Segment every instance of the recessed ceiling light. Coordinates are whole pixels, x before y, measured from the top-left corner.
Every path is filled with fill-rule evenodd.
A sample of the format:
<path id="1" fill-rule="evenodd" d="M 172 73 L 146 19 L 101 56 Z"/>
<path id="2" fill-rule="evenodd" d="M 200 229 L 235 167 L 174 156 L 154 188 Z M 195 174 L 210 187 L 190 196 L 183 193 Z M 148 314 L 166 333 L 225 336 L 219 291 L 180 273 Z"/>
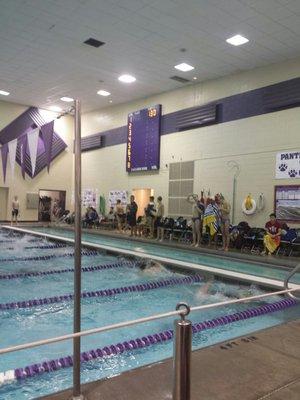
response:
<path id="1" fill-rule="evenodd" d="M 109 99 L 109 103 L 112 103 L 114 101 L 110 100 Z"/>
<path id="2" fill-rule="evenodd" d="M 133 76 L 128 74 L 124 74 L 124 75 L 119 76 L 118 80 L 124 83 L 132 83 L 136 81 L 136 78 Z"/>
<path id="3" fill-rule="evenodd" d="M 6 91 L 2 90 L 0 90 L 0 95 L 8 96 L 10 93 Z"/>
<path id="4" fill-rule="evenodd" d="M 60 100 L 66 102 L 72 102 L 75 100 L 73 98 L 67 97 L 61 97 Z"/>
<path id="5" fill-rule="evenodd" d="M 193 80 L 197 80 L 198 78 L 197 77 L 193 77 Z"/>
<path id="6" fill-rule="evenodd" d="M 48 108 L 52 111 L 57 112 L 61 112 L 62 110 L 62 108 L 58 106 L 51 106 Z"/>
<path id="7" fill-rule="evenodd" d="M 226 42 L 232 45 L 237 46 L 244 44 L 250 41 L 246 38 L 238 34 L 226 40 Z"/>
<path id="8" fill-rule="evenodd" d="M 186 63 L 183 63 L 176 65 L 174 68 L 184 72 L 186 72 L 190 71 L 194 69 L 194 67 Z"/>
<path id="9" fill-rule="evenodd" d="M 111 93 L 105 90 L 100 90 L 96 93 L 99 95 L 104 96 L 109 96 Z"/>

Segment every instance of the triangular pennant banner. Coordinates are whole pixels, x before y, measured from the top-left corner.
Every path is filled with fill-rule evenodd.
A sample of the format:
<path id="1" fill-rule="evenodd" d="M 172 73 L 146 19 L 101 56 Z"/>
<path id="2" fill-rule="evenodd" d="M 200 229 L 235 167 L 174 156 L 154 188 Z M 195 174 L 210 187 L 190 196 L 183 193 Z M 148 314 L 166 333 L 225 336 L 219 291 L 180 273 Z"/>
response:
<path id="1" fill-rule="evenodd" d="M 18 138 L 20 153 L 20 159 L 22 175 L 23 179 L 25 179 L 25 163 L 26 159 L 27 141 L 27 135 L 24 135 Z"/>
<path id="2" fill-rule="evenodd" d="M 11 140 L 13 141 L 8 142 L 9 155 L 10 165 L 12 179 L 14 177 L 14 173 L 16 157 L 17 143 L 17 139 Z"/>
<path id="3" fill-rule="evenodd" d="M 28 146 L 31 164 L 32 177 L 34 177 L 36 165 L 37 154 L 39 135 L 39 128 L 37 128 L 32 131 L 31 131 L 27 134 Z"/>
<path id="4" fill-rule="evenodd" d="M 8 156 L 8 146 L 9 145 L 5 144 L 1 147 L 2 164 L 3 174 L 3 178 L 5 184 L 6 178 L 7 160 Z"/>
<path id="5" fill-rule="evenodd" d="M 48 173 L 50 168 L 52 149 L 52 145 L 54 129 L 54 121 L 51 121 L 41 127 L 41 131 L 42 137 L 44 144 L 46 156 L 47 167 Z"/>

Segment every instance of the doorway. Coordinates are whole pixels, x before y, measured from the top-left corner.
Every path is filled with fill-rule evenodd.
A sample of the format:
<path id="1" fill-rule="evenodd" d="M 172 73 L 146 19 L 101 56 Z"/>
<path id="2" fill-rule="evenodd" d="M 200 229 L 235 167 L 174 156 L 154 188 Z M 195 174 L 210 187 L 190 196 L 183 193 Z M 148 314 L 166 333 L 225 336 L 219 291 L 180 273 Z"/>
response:
<path id="1" fill-rule="evenodd" d="M 145 189 L 133 189 L 133 192 L 132 192 L 135 197 L 135 200 L 138 206 L 138 209 L 137 216 L 143 216 L 144 214 L 144 210 L 147 206 L 149 202 L 149 197 L 154 195 L 154 190 L 152 189 L 147 188 Z"/>
<path id="2" fill-rule="evenodd" d="M 43 190 L 39 190 L 39 207 L 38 220 L 41 222 L 50 222 L 59 219 L 63 215 L 65 211 L 66 195 L 66 191 L 54 190 L 47 190 L 41 189 Z"/>
<path id="3" fill-rule="evenodd" d="M 7 221 L 7 217 L 8 201 L 8 188 L 4 187 L 0 187 L 0 221 Z"/>

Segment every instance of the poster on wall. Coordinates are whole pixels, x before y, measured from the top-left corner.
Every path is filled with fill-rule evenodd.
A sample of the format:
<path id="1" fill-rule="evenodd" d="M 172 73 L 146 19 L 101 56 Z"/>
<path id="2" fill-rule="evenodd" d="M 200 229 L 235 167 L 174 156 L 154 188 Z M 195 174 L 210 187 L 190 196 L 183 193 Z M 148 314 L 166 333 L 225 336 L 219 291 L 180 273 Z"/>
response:
<path id="1" fill-rule="evenodd" d="M 117 200 L 120 199 L 123 206 L 126 206 L 127 204 L 127 191 L 121 190 L 112 190 L 109 192 L 108 201 L 110 207 L 115 207 Z"/>
<path id="2" fill-rule="evenodd" d="M 160 165 L 160 139 L 161 117 L 161 105 L 155 105 L 155 106 L 144 109 L 128 114 L 127 139 L 126 164 L 126 172 L 151 171 L 158 170 Z"/>
<path id="3" fill-rule="evenodd" d="M 277 152 L 276 159 L 276 179 L 293 179 L 300 178 L 300 151 L 286 151 L 278 153 Z"/>
<path id="4" fill-rule="evenodd" d="M 88 207 L 90 206 L 97 209 L 99 196 L 98 195 L 98 189 L 83 189 L 82 194 L 82 204 L 84 207 Z"/>
<path id="5" fill-rule="evenodd" d="M 295 222 L 300 222 L 300 185 L 286 185 L 282 186 L 275 186 L 275 211 L 277 219 L 286 221 Z"/>

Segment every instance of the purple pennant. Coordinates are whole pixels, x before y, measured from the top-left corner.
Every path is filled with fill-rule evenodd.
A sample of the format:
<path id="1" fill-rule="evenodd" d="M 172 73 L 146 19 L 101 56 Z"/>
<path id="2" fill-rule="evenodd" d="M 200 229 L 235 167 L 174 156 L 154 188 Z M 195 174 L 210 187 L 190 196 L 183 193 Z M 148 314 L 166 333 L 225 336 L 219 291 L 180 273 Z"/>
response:
<path id="1" fill-rule="evenodd" d="M 49 173 L 52 151 L 52 146 L 54 130 L 54 121 L 51 121 L 41 127 L 41 132 L 44 144 L 46 157 L 47 169 Z"/>
<path id="2" fill-rule="evenodd" d="M 25 170 L 26 154 L 28 142 L 27 141 L 27 135 L 23 135 L 18 138 L 18 142 L 20 153 L 21 168 L 22 174 L 23 179 L 25 179 Z"/>
<path id="3" fill-rule="evenodd" d="M 6 142 L 1 148 L 2 164 L 3 172 L 3 176 L 4 182 L 5 184 L 6 176 L 7 163 L 8 155 L 8 144 Z"/>

